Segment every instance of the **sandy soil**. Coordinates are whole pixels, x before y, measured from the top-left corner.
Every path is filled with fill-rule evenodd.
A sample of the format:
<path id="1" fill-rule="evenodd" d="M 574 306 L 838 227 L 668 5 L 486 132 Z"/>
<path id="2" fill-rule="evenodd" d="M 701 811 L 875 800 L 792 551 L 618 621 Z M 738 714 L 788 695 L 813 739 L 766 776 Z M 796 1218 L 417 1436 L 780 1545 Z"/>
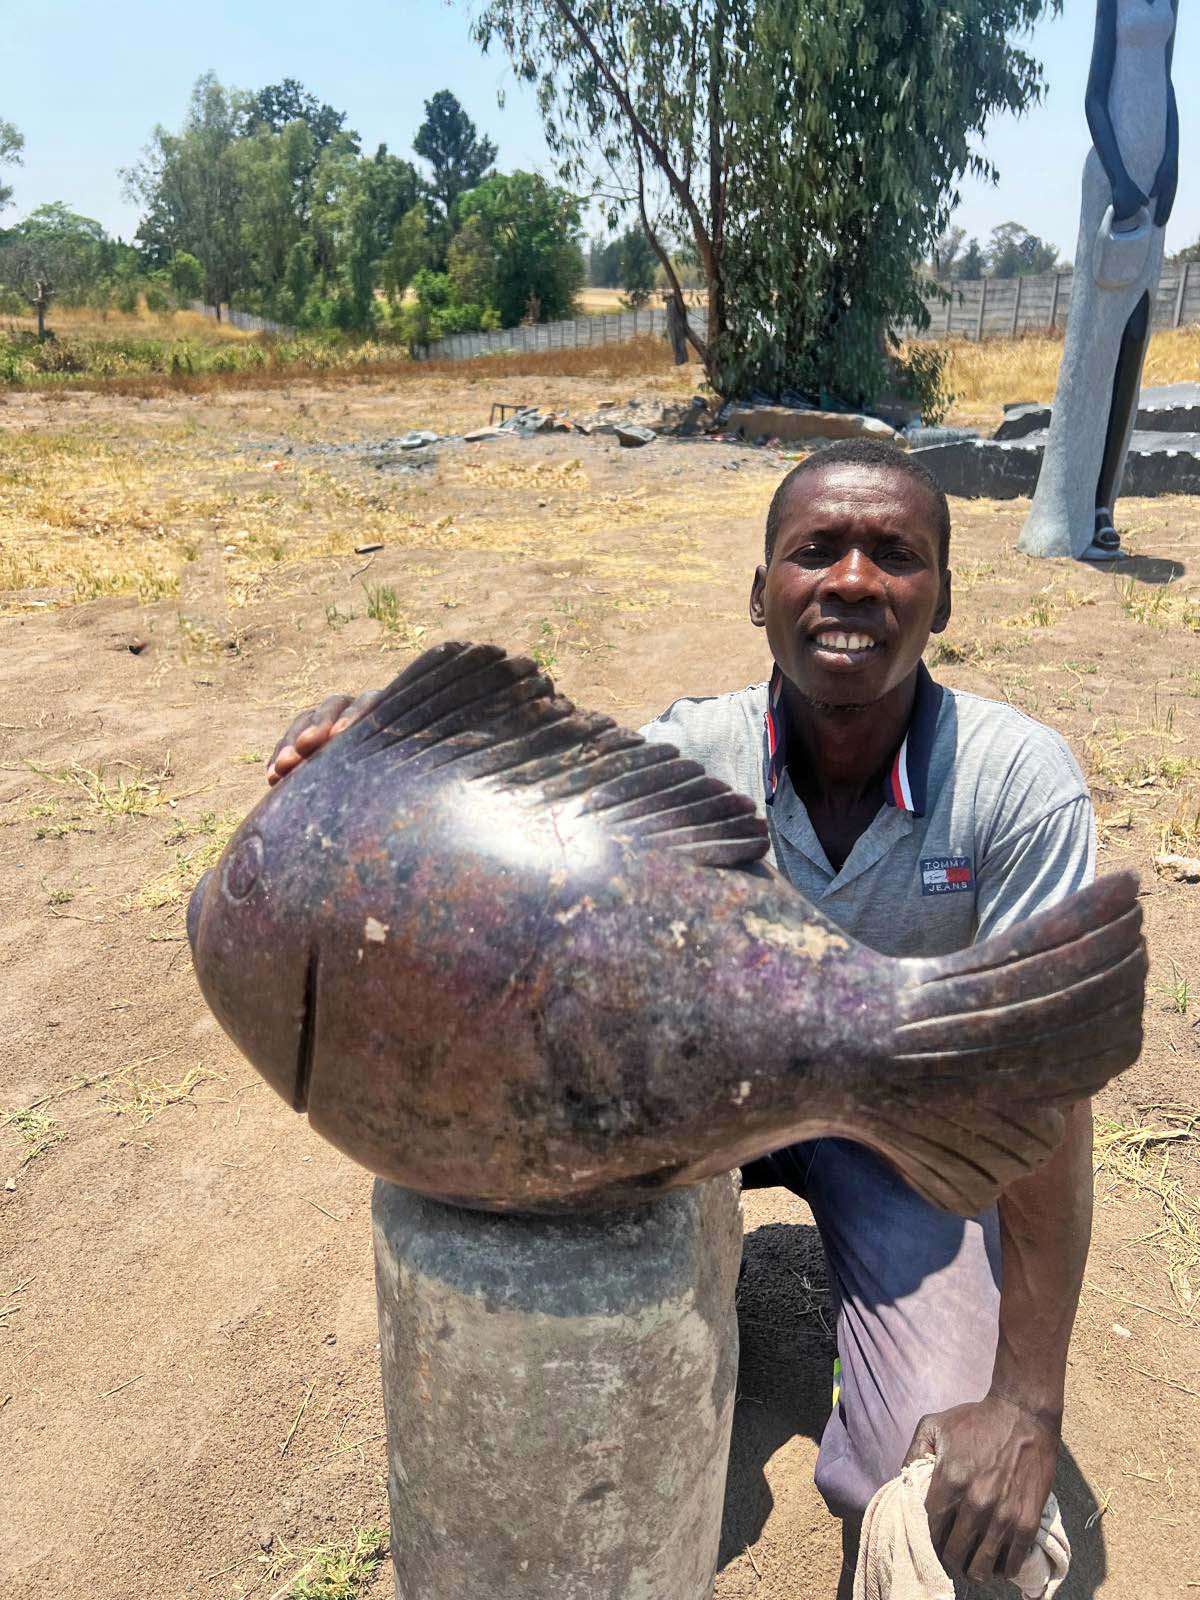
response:
<path id="1" fill-rule="evenodd" d="M 10 397 L 0 415 L 0 561 L 26 562 L 31 582 L 0 597 L 0 1018 L 8 1044 L 0 1074 L 0 1564 L 12 1594 L 116 1600 L 283 1595 L 311 1548 L 387 1518 L 366 1177 L 327 1147 L 258 1081 L 216 1028 L 193 985 L 182 929 L 186 889 L 263 785 L 262 763 L 292 711 L 324 690 L 380 683 L 436 638 L 474 635 L 537 651 L 579 701 L 635 723 L 681 693 L 715 692 L 762 678 L 767 657 L 744 609 L 768 497 L 788 463 L 767 450 L 661 441 L 637 453 L 578 436 L 438 448 L 429 467 L 319 446 L 379 442 L 416 423 L 459 427 L 487 420 L 486 384 L 141 401 Z M 1196 595 L 1200 518 L 1189 501 L 1124 503 L 1135 559 L 1119 574 L 1031 563 L 1012 551 L 1022 505 L 955 505 L 956 618 L 933 666 L 946 681 L 1014 702 L 1064 730 L 1091 773 L 1101 820 L 1102 865 L 1140 870 L 1153 961 L 1143 1061 L 1102 1099 L 1096 1237 L 1075 1340 L 1059 1486 L 1076 1555 L 1065 1599 L 1156 1600 L 1198 1587 L 1197 1103 L 1200 888 L 1154 871 L 1161 840 L 1200 855 L 1200 637 Z M 740 1392 L 717 1596 L 723 1600 L 833 1597 L 838 1536 L 810 1482 L 828 1399 L 831 1345 L 822 1270 L 808 1213 L 782 1190 L 747 1196 Z M 580 380 L 539 380 L 537 397 L 582 408 L 629 394 Z M 148 599 L 118 592 L 124 562 Z M 391 1591 L 383 1569 L 360 1592 L 378 1599 Z"/>

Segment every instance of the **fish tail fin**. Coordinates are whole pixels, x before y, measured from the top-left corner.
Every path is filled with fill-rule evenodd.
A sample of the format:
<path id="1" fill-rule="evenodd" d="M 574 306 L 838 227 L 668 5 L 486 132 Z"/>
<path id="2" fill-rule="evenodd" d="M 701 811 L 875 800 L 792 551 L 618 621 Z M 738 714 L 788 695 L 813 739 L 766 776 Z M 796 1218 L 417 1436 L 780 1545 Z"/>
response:
<path id="1" fill-rule="evenodd" d="M 913 1187 L 938 1206 L 972 1216 L 991 1204 L 1000 1190 L 1042 1164 L 1066 1130 L 1061 1108 L 1087 1097 L 1136 1060 L 1141 1048 L 1146 957 L 1134 875 L 1114 873 L 1048 911 L 964 951 L 944 957 L 902 962 L 889 1082 L 869 1114 L 871 1143 L 890 1158 Z"/>

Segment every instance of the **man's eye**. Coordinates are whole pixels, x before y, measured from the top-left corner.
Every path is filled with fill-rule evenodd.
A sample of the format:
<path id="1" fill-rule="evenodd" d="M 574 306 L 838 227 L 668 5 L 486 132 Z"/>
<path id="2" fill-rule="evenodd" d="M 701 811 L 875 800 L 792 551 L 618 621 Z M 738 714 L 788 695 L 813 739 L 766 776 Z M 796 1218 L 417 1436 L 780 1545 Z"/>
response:
<path id="1" fill-rule="evenodd" d="M 830 558 L 829 553 L 825 548 L 818 546 L 805 546 L 793 551 L 791 559 L 796 563 L 807 566 L 821 566 L 828 565 Z"/>

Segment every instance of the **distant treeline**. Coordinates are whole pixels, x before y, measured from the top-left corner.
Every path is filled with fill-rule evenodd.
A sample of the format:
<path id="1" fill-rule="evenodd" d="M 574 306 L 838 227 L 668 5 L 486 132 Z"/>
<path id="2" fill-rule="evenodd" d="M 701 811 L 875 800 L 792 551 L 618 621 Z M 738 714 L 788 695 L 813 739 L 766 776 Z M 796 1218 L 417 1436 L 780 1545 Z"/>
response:
<path id="1" fill-rule="evenodd" d="M 657 264 L 640 229 L 592 241 L 585 261 L 579 198 L 533 172 L 496 170 L 497 150 L 447 89 L 432 96 L 411 144 L 415 162 L 391 153 L 385 145 L 366 155 L 344 112 L 323 103 L 292 78 L 250 94 L 225 88 L 210 72 L 198 79 L 179 131 L 156 127 L 140 160 L 121 175 L 143 214 L 132 244 L 110 238 L 100 224 L 58 202 L 43 206 L 0 236 L 0 312 L 37 311 L 40 327 L 52 300 L 132 311 L 142 299 L 151 310 L 166 311 L 192 300 L 247 310 L 296 328 L 393 337 L 415 346 L 446 335 L 572 316 L 577 291 L 587 278 L 624 287 L 633 306 L 650 298 Z M 19 161 L 22 141 L 10 124 L 0 124 L 0 160 Z"/>

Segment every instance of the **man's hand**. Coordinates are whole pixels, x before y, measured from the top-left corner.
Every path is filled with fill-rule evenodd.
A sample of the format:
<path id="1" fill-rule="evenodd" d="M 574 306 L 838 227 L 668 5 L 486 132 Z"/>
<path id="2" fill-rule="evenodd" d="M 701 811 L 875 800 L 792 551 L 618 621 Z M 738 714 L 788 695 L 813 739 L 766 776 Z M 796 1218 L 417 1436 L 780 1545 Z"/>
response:
<path id="1" fill-rule="evenodd" d="M 273 785 L 325 745 L 331 737 L 345 730 L 372 708 L 382 695 L 383 690 L 371 690 L 354 697 L 338 694 L 327 696 L 317 707 L 308 709 L 297 716 L 279 742 L 268 764 L 267 779 L 269 785 Z"/>
<path id="2" fill-rule="evenodd" d="M 996 1576 L 1014 1578 L 1033 1546 L 1054 1475 L 1060 1432 L 1058 1424 L 1032 1415 L 1005 1398 L 990 1396 L 921 1419 L 905 1462 L 932 1454 L 936 1459 L 926 1503 L 932 1543 L 947 1571 L 984 1583 Z"/>

